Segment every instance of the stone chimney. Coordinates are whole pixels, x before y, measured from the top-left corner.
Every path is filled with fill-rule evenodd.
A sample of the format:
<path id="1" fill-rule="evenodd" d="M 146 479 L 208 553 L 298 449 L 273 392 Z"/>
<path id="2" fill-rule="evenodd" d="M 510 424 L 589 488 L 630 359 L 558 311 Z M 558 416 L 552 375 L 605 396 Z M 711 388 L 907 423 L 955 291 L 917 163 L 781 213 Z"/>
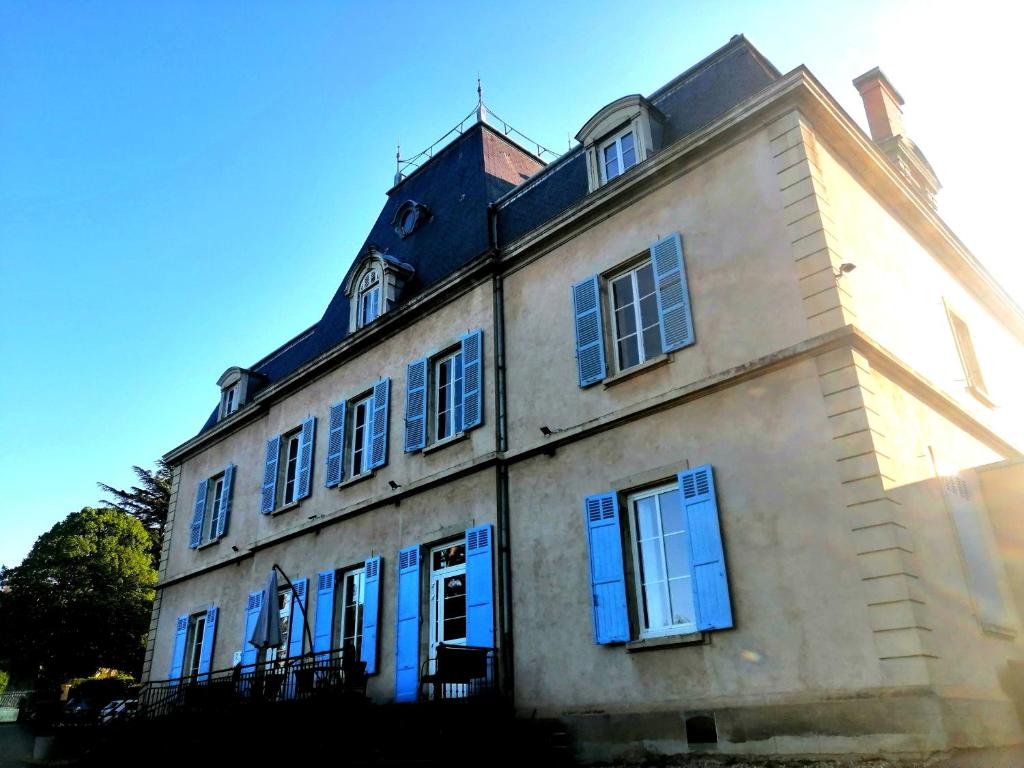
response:
<path id="1" fill-rule="evenodd" d="M 897 168 L 906 180 L 930 207 L 935 208 L 935 196 L 941 186 L 933 170 L 922 152 L 905 134 L 902 108 L 904 100 L 881 69 L 875 67 L 852 81 L 862 97 L 872 140 Z"/>

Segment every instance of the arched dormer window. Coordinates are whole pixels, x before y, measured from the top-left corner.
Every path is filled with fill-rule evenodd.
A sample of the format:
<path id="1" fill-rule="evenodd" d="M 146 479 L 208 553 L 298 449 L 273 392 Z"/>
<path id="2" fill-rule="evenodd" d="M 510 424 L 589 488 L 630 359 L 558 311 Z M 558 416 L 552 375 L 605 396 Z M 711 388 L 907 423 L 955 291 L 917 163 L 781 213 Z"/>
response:
<path id="1" fill-rule="evenodd" d="M 575 137 L 584 145 L 588 178 L 588 190 L 592 191 L 607 183 L 649 157 L 660 148 L 662 132 L 661 128 L 663 116 L 648 100 L 638 94 L 618 99 L 598 111 L 583 127 Z"/>
<path id="2" fill-rule="evenodd" d="M 414 271 L 412 267 L 389 255 L 381 252 L 375 246 L 370 246 L 356 262 L 345 285 L 345 291 L 351 305 L 350 328 L 354 330 L 367 326 L 395 305 L 402 287 Z"/>
<path id="3" fill-rule="evenodd" d="M 218 421 L 222 420 L 230 415 L 246 404 L 253 388 L 252 383 L 253 376 L 259 376 L 248 370 L 236 366 L 228 369 L 218 380 L 217 384 L 221 390 L 221 398 L 218 413 Z"/>

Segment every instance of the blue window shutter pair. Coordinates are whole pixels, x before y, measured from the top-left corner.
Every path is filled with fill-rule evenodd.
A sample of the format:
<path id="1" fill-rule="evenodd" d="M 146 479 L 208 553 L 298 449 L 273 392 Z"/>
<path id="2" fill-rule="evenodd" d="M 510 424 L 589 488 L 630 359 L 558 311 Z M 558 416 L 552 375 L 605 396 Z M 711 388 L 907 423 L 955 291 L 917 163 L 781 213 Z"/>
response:
<path id="1" fill-rule="evenodd" d="M 483 422 L 484 390 L 483 347 L 482 330 L 475 330 L 460 338 L 460 347 L 462 362 L 462 416 L 459 428 L 463 431 L 481 426 Z M 423 449 L 426 445 L 427 434 L 428 380 L 428 360 L 424 358 L 411 362 L 407 368 L 407 383 L 404 450 L 408 453 Z"/>
<path id="2" fill-rule="evenodd" d="M 328 445 L 326 461 L 325 487 L 334 487 L 339 485 L 344 478 L 344 465 L 343 458 L 345 439 L 346 413 L 346 403 L 343 399 L 330 407 Z"/>
<path id="3" fill-rule="evenodd" d="M 191 523 L 189 547 L 194 549 L 199 547 L 201 543 L 204 518 L 209 483 L 208 479 L 203 479 L 198 485 L 193 517 Z"/>
<path id="4" fill-rule="evenodd" d="M 222 493 L 215 528 L 215 536 L 218 538 L 224 536 L 227 531 L 231 507 L 233 490 L 233 482 L 235 471 L 235 465 L 229 464 L 224 471 Z"/>
<path id="5" fill-rule="evenodd" d="M 299 445 L 299 453 L 297 471 L 297 485 L 296 500 L 308 497 L 311 492 L 311 477 L 315 435 L 316 418 L 311 416 L 302 423 Z"/>
<path id="6" fill-rule="evenodd" d="M 375 674 L 377 670 L 378 629 L 380 593 L 380 577 L 381 559 L 378 555 L 366 560 L 364 564 L 364 595 L 361 660 L 366 662 L 366 674 Z"/>
<path id="7" fill-rule="evenodd" d="M 426 443 L 427 399 L 427 361 L 426 358 L 410 362 L 407 368 L 407 387 L 405 421 L 405 433 L 404 448 L 405 452 L 413 452 L 424 448 Z"/>
<path id="8" fill-rule="evenodd" d="M 376 383 L 373 388 L 373 395 L 371 411 L 370 436 L 370 457 L 369 468 L 374 469 L 386 465 L 388 456 L 389 397 L 390 393 L 390 379 L 386 378 Z"/>
<path id="9" fill-rule="evenodd" d="M 493 536 L 493 528 L 489 524 L 466 530 L 466 619 L 467 645 L 494 648 L 493 570 L 492 564 Z"/>
<path id="10" fill-rule="evenodd" d="M 308 579 L 304 577 L 293 581 L 294 589 L 291 606 L 289 623 L 288 656 L 294 658 L 301 657 L 303 653 L 308 604 L 307 595 Z"/>
<path id="11" fill-rule="evenodd" d="M 214 606 L 208 609 L 206 615 L 204 632 L 201 649 L 198 671 L 198 680 L 203 681 L 208 679 L 211 672 L 218 614 L 218 608 Z"/>
<path id="12" fill-rule="evenodd" d="M 690 570 L 694 596 L 697 629 L 703 631 L 733 627 L 733 621 L 712 468 L 709 464 L 678 474 L 679 491 L 690 537 Z M 583 505 L 589 545 L 592 606 L 595 644 L 627 642 L 630 638 L 617 494 L 607 493 L 587 497 Z"/>
<path id="13" fill-rule="evenodd" d="M 420 549 L 418 545 L 404 549 L 399 552 L 398 567 L 398 601 L 396 639 L 396 701 L 405 702 L 417 700 L 420 633 Z"/>
<path id="14" fill-rule="evenodd" d="M 682 240 L 678 233 L 674 233 L 651 244 L 652 263 L 655 276 L 662 348 L 667 353 L 693 344 L 695 339 Z M 576 351 L 579 387 L 587 387 L 604 379 L 607 373 L 599 278 L 596 274 L 571 286 L 575 323 Z"/>
<path id="15" fill-rule="evenodd" d="M 262 605 L 263 591 L 249 593 L 247 602 L 245 628 L 242 643 L 242 666 L 250 667 L 258 662 L 258 651 L 249 641 L 255 628 Z"/>
<path id="16" fill-rule="evenodd" d="M 177 679 L 181 677 L 184 663 L 185 650 L 189 619 L 189 615 L 184 615 L 177 618 L 175 628 L 175 635 L 168 678 L 172 680 Z"/>
<path id="17" fill-rule="evenodd" d="M 276 502 L 276 488 L 278 473 L 278 464 L 280 451 L 281 435 L 276 435 L 268 440 L 266 447 L 265 466 L 261 500 L 261 513 L 266 514 L 273 512 Z"/>
<path id="18" fill-rule="evenodd" d="M 331 650 L 335 601 L 334 597 L 335 589 L 335 570 L 319 572 L 317 582 L 317 599 L 313 641 L 313 651 L 318 654 L 322 654 Z"/>

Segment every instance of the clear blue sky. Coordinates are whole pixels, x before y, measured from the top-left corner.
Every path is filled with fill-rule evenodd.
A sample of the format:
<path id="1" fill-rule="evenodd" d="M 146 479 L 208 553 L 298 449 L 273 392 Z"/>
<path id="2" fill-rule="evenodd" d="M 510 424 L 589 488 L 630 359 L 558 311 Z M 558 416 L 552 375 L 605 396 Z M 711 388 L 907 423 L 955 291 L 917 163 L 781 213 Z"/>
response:
<path id="1" fill-rule="evenodd" d="M 1018 192 L 1005 181 L 1024 177 L 1020 152 L 1000 146 L 1016 137 L 1017 54 L 999 37 L 1016 26 L 1010 12 L 980 3 L 858 2 L 854 3 L 584 2 L 492 3 L 8 2 L 0 3 L 0 563 L 17 565 L 40 533 L 70 512 L 98 501 L 97 481 L 129 485 L 131 464 L 146 465 L 196 432 L 217 400 L 216 378 L 229 366 L 250 364 L 318 319 L 382 205 L 394 172 L 395 141 L 411 152 L 430 144 L 473 108 L 478 70 L 492 109 L 534 139 L 560 152 L 590 114 L 621 94 L 650 92 L 742 31 L 783 71 L 805 63 L 863 126 L 865 120 L 851 78 L 880 63 L 906 99 L 906 125 L 945 183 L 939 211 L 1019 300 L 1024 291 L 1016 226 Z"/>

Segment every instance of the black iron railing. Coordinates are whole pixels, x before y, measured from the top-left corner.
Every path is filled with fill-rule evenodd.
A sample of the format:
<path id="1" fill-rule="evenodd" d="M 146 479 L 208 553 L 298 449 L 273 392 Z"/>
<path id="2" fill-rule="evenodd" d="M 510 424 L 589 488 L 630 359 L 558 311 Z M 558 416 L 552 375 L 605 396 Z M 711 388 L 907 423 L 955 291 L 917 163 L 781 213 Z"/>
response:
<path id="1" fill-rule="evenodd" d="M 487 647 L 438 644 L 433 657 L 424 662 L 421 668 L 420 687 L 420 700 L 430 700 L 434 701 L 475 698 L 497 694 L 495 675 L 495 650 Z"/>
<path id="2" fill-rule="evenodd" d="M 150 719 L 178 712 L 197 712 L 221 710 L 238 705 L 302 700 L 325 695 L 346 694 L 364 697 L 366 684 L 365 663 L 348 658 L 338 649 L 331 651 L 219 670 L 189 678 L 153 681 L 145 685 L 141 691 L 134 717 Z"/>

